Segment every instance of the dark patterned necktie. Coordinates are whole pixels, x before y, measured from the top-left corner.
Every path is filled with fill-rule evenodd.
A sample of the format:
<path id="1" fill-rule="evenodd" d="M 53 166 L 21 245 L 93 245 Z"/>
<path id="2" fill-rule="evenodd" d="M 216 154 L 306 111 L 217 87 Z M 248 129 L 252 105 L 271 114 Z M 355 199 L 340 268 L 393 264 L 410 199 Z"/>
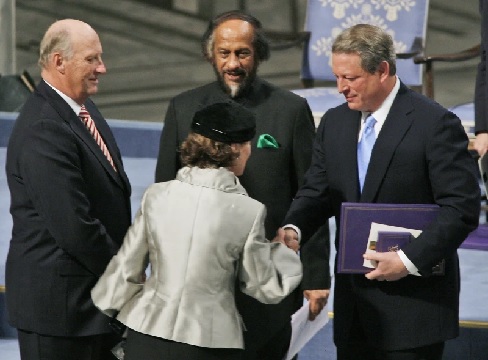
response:
<path id="1" fill-rule="evenodd" d="M 83 122 L 90 133 L 98 145 L 109 162 L 115 171 L 117 171 L 110 153 L 94 122 L 89 113 L 86 109 L 84 105 L 82 105 L 79 115 L 79 117 Z"/>

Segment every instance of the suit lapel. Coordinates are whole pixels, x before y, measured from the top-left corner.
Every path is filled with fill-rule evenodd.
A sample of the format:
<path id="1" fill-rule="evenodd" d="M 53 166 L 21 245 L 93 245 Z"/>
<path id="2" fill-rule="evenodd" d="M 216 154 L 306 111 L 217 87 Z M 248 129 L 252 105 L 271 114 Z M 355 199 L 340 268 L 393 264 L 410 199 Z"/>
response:
<path id="1" fill-rule="evenodd" d="M 343 124 L 342 131 L 344 132 L 342 136 L 337 137 L 341 143 L 339 145 L 342 149 L 341 153 L 343 154 L 344 158 L 343 164 L 344 164 L 345 179 L 349 179 L 348 184 L 345 189 L 346 191 L 346 198 L 351 200 L 349 201 L 359 201 L 359 187 L 357 163 L 357 153 L 358 135 L 360 127 L 361 112 L 348 110 L 341 121 Z"/>
<path id="2" fill-rule="evenodd" d="M 380 187 L 395 151 L 405 134 L 411 126 L 413 120 L 406 115 L 413 110 L 408 92 L 410 91 L 401 83 L 399 91 L 393 103 L 383 126 L 380 132 L 373 148 L 367 174 L 366 175 L 365 182 L 361 196 L 361 202 L 373 202 Z"/>
<path id="3" fill-rule="evenodd" d="M 85 144 L 90 150 L 104 168 L 109 175 L 119 186 L 123 187 L 124 185 L 121 180 L 121 179 L 112 167 L 108 160 L 103 153 L 101 149 L 91 135 L 81 120 L 73 112 L 73 115 L 70 119 L 69 124 L 74 132 Z M 100 129 L 100 121 L 95 118 L 97 117 L 93 115 L 89 108 L 88 110 L 100 134 L 106 143 L 107 147 L 111 153 L 114 163 L 119 171 L 120 167 L 121 169 L 120 163 L 115 160 L 116 156 L 105 140 L 106 137 Z"/>
<path id="4" fill-rule="evenodd" d="M 111 177 L 121 186 L 130 190 L 130 184 L 127 176 L 123 168 L 122 162 L 119 156 L 119 150 L 108 124 L 98 111 L 95 106 L 91 101 L 87 101 L 86 106 L 90 114 L 112 157 L 112 159 L 117 169 L 116 173 L 111 165 L 89 132 L 86 131 L 91 139 L 90 148 L 92 150 Z M 84 124 L 82 122 L 82 128 L 84 128 Z"/>
<path id="5" fill-rule="evenodd" d="M 43 81 L 41 81 L 38 87 L 38 91 L 47 98 L 49 102 L 60 116 L 68 125 L 72 130 L 90 150 L 95 156 L 110 176 L 121 187 L 127 187 L 119 176 L 114 170 L 103 153 L 102 151 L 78 116 L 74 113 L 72 109 L 52 88 Z M 87 108 L 100 133 L 105 141 L 106 136 L 100 131 L 99 126 L 103 127 L 100 120 L 95 116 L 93 114 L 98 112 L 94 110 L 93 105 L 89 104 Z M 112 153 L 113 147 L 109 147 L 109 151 L 111 151 L 111 155 L 115 158 L 117 153 Z M 122 168 L 118 158 L 117 163 L 118 169 Z M 122 170 L 123 176 L 126 177 Z"/>

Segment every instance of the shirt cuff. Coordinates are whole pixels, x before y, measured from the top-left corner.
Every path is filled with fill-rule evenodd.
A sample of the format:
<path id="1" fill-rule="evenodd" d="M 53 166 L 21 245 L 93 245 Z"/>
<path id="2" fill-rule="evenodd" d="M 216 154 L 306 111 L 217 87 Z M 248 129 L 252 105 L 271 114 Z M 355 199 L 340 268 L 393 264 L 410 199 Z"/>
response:
<path id="1" fill-rule="evenodd" d="M 399 256 L 401 260 L 411 275 L 420 276 L 422 275 L 418 272 L 418 271 L 417 267 L 411 262 L 402 250 L 398 250 L 397 253 Z"/>
<path id="2" fill-rule="evenodd" d="M 292 229 L 296 231 L 298 237 L 298 241 L 300 244 L 301 240 L 301 233 L 300 229 L 296 226 L 292 224 L 288 224 L 284 226 L 283 225 L 283 229 L 291 228 Z"/>

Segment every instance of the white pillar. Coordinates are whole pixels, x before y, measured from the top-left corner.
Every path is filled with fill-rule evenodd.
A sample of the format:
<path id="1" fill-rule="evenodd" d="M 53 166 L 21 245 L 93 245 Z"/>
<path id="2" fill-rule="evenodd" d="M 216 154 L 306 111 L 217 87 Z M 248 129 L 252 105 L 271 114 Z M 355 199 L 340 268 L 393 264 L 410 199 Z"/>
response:
<path id="1" fill-rule="evenodd" d="M 16 37 L 15 14 L 15 0 L 0 0 L 0 75 L 12 75 L 16 73 Z"/>

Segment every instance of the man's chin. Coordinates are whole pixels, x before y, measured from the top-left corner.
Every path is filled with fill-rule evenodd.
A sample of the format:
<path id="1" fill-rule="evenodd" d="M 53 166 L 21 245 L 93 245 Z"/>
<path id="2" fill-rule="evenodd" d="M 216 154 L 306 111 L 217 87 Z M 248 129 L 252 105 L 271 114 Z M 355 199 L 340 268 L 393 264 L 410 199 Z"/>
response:
<path id="1" fill-rule="evenodd" d="M 351 110 L 354 110 L 361 111 L 360 106 L 361 105 L 353 102 L 347 102 L 348 106 Z"/>
<path id="2" fill-rule="evenodd" d="M 90 96 L 95 95 L 98 91 L 98 86 L 92 85 L 93 86 L 89 86 L 86 90 L 87 95 Z"/>
<path id="3" fill-rule="evenodd" d="M 246 77 L 239 82 L 228 81 L 216 71 L 218 81 L 221 87 L 231 98 L 235 98 L 241 96 L 249 88 L 251 84 L 255 77 Z"/>
<path id="4" fill-rule="evenodd" d="M 229 95 L 233 98 L 239 95 L 241 91 L 242 85 L 243 84 L 231 82 L 227 82 L 225 83 L 227 90 L 228 88 Z"/>

